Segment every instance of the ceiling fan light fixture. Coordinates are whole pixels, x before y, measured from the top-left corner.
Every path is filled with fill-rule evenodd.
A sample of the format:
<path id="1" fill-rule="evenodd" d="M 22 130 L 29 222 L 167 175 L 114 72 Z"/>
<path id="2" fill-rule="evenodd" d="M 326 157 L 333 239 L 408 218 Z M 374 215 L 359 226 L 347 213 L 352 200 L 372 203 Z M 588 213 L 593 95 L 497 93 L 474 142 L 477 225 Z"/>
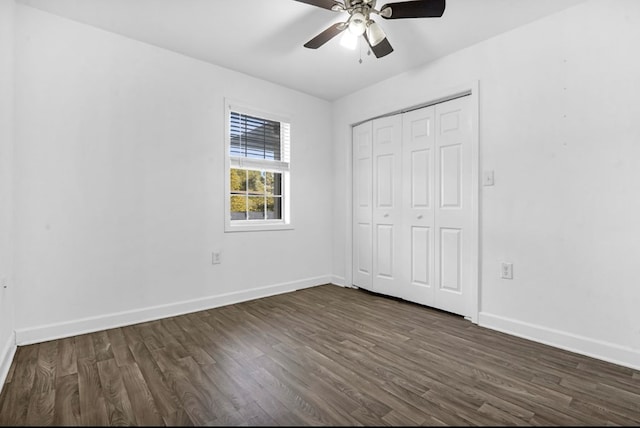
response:
<path id="1" fill-rule="evenodd" d="M 351 49 L 357 48 L 360 36 L 364 37 L 370 49 L 368 53 L 372 52 L 377 58 L 381 58 L 393 52 L 393 48 L 384 32 L 370 17 L 373 13 L 383 19 L 401 20 L 411 18 L 438 18 L 443 16 L 446 6 L 446 0 L 408 0 L 400 1 L 394 0 L 390 3 L 385 4 L 378 10 L 376 6 L 377 0 L 294 0 L 335 12 L 340 12 L 350 15 L 346 21 L 335 23 L 304 44 L 304 48 L 317 49 L 341 33 L 343 34 L 340 44 Z"/>
<path id="2" fill-rule="evenodd" d="M 354 12 L 351 16 L 349 20 L 349 30 L 354 36 L 359 36 L 365 33 L 366 27 L 366 18 L 362 13 L 358 12 Z"/>
<path id="3" fill-rule="evenodd" d="M 385 34 L 379 25 L 375 21 L 371 20 L 367 24 L 366 30 L 367 38 L 371 46 L 376 46 L 386 38 Z"/>
<path id="4" fill-rule="evenodd" d="M 358 36 L 349 31 L 344 31 L 343 36 L 342 36 L 340 41 L 340 45 L 346 48 L 351 50 L 355 50 L 357 46 L 358 38 Z"/>

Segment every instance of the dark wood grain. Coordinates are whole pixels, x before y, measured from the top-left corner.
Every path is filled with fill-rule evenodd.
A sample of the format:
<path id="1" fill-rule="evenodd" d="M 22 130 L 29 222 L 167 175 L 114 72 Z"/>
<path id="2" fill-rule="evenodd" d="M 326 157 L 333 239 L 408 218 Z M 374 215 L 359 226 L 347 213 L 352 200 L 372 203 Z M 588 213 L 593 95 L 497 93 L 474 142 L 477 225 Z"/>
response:
<path id="1" fill-rule="evenodd" d="M 57 352 L 56 375 L 58 378 L 77 373 L 77 365 L 75 339 L 74 336 L 69 338 L 66 338 L 56 341 L 58 348 Z"/>
<path id="2" fill-rule="evenodd" d="M 55 388 L 55 384 L 57 361 L 57 343 L 53 341 L 41 343 L 38 347 L 38 356 L 35 368 L 34 381 L 32 391 L 36 393 L 47 393 L 52 392 Z"/>
<path id="3" fill-rule="evenodd" d="M 126 426 L 135 425 L 136 421 L 129 398 L 127 391 L 124 386 L 121 373 L 114 358 L 109 359 L 97 362 L 97 366 L 108 415 L 110 426 Z"/>
<path id="4" fill-rule="evenodd" d="M 118 366 L 123 366 L 130 365 L 136 363 L 127 344 L 125 336 L 120 328 L 116 328 L 107 331 L 108 338 L 111 345 L 111 350 Z"/>
<path id="5" fill-rule="evenodd" d="M 77 360 L 78 368 L 78 390 L 82 424 L 86 426 L 102 426 L 110 424 L 99 374 L 95 357 L 84 357 Z"/>
<path id="6" fill-rule="evenodd" d="M 82 423 L 80 413 L 81 413 L 79 396 L 78 375 L 76 373 L 57 378 L 56 385 L 56 389 L 54 415 L 54 419 L 53 424 L 57 426 L 80 426 Z"/>
<path id="7" fill-rule="evenodd" d="M 54 418 L 55 391 L 43 393 L 41 392 L 31 392 L 27 412 L 26 425 L 31 426 L 48 426 L 52 425 Z"/>
<path id="8" fill-rule="evenodd" d="M 38 354 L 39 345 L 27 345 L 17 349 L 12 365 L 16 366 L 10 383 L 6 383 L 1 394 L 5 397 L 0 400 L 3 406 L 0 409 L 0 425 L 13 426 L 22 425 L 26 424 L 27 413 L 32 389 L 34 383 Z"/>
<path id="9" fill-rule="evenodd" d="M 95 358 L 95 351 L 91 334 L 84 334 L 75 337 L 76 360 L 83 358 Z"/>
<path id="10" fill-rule="evenodd" d="M 130 342 L 129 347 L 146 384 L 153 397 L 156 407 L 160 414 L 165 420 L 174 418 L 179 410 L 182 410 L 182 405 L 180 405 L 177 396 L 171 392 L 167 378 L 163 375 L 162 371 L 143 342 Z M 124 329 L 125 337 L 128 336 L 127 332 L 134 329 Z M 128 340 L 132 340 L 136 335 L 129 337 Z"/>
<path id="11" fill-rule="evenodd" d="M 43 343 L 38 346 L 38 357 L 36 361 L 33 385 L 31 389 L 27 413 L 26 424 L 32 426 L 48 426 L 52 424 L 54 420 L 54 411 L 56 391 L 56 378 L 57 354 L 58 347 L 56 342 L 51 341 Z"/>
<path id="12" fill-rule="evenodd" d="M 18 348 L 0 396 L 0 425 L 110 426 L 123 425 L 158 426 L 246 425 L 251 426 L 358 426 L 414 426 L 421 425 L 476 426 L 640 426 L 640 372 L 634 370 L 479 327 L 460 317 L 407 302 L 363 291 L 327 285 L 233 305 Z"/>
<path id="13" fill-rule="evenodd" d="M 146 426 L 157 426 L 164 425 L 163 419 L 158 410 L 152 394 L 148 386 L 145 381 L 144 377 L 137 364 L 123 365 L 120 369 L 122 375 L 122 379 L 130 400 L 132 409 L 136 419 L 137 425 Z"/>

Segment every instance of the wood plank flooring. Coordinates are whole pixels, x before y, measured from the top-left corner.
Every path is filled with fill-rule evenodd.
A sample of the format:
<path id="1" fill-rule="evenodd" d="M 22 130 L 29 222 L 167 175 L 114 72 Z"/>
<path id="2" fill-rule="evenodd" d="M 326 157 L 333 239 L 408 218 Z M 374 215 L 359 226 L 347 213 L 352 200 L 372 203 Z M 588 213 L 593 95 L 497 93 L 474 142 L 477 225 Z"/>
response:
<path id="1" fill-rule="evenodd" d="M 640 372 L 479 327 L 457 316 L 360 290 L 324 285 L 286 294 L 175 317 L 38 344 L 19 347 L 0 397 L 0 425 L 111 426 L 115 425 L 180 426 L 219 425 L 272 426 L 276 425 L 375 426 L 387 425 L 510 426 L 565 426 L 640 425 Z"/>

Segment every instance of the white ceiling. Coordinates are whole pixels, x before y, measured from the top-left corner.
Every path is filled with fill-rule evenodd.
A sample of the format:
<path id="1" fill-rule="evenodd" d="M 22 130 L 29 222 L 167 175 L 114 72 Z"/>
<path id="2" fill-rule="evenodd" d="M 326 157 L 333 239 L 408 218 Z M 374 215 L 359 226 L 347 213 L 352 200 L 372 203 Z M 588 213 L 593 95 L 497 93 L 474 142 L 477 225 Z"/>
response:
<path id="1" fill-rule="evenodd" d="M 348 50 L 339 45 L 340 35 L 316 50 L 304 48 L 303 44 L 335 22 L 344 21 L 346 13 L 339 13 L 291 0 L 17 0 L 21 3 L 94 26 L 301 91 L 328 100 L 334 100 L 362 88 L 519 26 L 574 5 L 586 0 L 447 0 L 446 10 L 441 18 L 423 18 L 388 20 L 380 18 L 376 20 L 386 33 L 395 51 L 381 59 L 367 53 L 366 42 L 362 41 L 362 49 Z M 378 9 L 387 1 L 378 0 Z"/>

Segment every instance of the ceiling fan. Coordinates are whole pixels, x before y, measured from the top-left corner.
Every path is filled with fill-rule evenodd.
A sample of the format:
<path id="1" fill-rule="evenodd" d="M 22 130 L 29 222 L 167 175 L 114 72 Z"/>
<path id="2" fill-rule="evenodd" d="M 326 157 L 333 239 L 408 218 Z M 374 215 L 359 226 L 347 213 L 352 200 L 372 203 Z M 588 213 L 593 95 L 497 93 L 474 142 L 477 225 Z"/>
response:
<path id="1" fill-rule="evenodd" d="M 344 35 L 351 37 L 354 48 L 358 37 L 363 36 L 377 58 L 383 57 L 394 51 L 382 29 L 370 16 L 377 15 L 383 18 L 389 19 L 442 17 L 445 9 L 445 0 L 411 0 L 384 4 L 379 10 L 375 8 L 377 0 L 346 0 L 342 2 L 335 0 L 295 0 L 303 3 L 338 12 L 346 12 L 350 15 L 346 21 L 334 24 L 303 45 L 307 48 L 316 49 L 347 29 L 349 34 Z"/>

